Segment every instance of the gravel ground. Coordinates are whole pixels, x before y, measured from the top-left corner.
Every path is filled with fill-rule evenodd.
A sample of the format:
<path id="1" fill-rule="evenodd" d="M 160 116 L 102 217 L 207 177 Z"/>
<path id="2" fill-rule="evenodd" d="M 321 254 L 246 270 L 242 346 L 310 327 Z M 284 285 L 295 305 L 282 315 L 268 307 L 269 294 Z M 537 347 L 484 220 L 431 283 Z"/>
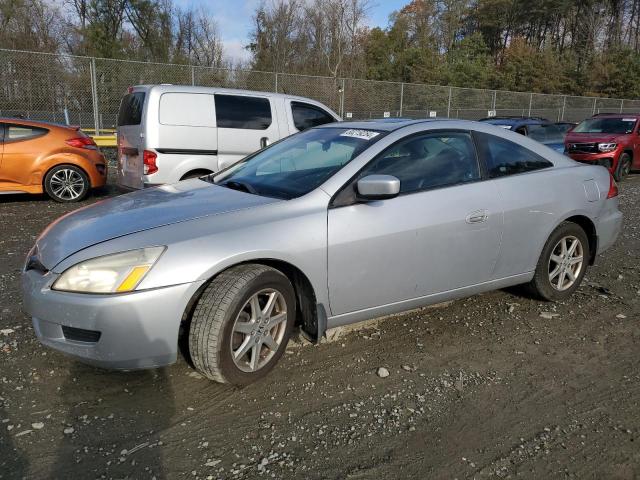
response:
<path id="1" fill-rule="evenodd" d="M 210 383 L 181 360 L 175 365 L 161 370 L 117 373 L 87 367 L 38 344 L 28 318 L 21 311 L 19 276 L 23 260 L 38 233 L 52 220 L 78 206 L 63 206 L 42 198 L 22 196 L 0 198 L 0 478 L 159 478 L 300 478 L 355 479 L 406 478 L 640 478 L 640 301 L 639 229 L 640 175 L 624 181 L 620 198 L 626 226 L 617 244 L 590 269 L 583 285 L 569 302 L 554 304 L 535 302 L 514 291 L 499 291 L 458 301 L 441 308 L 417 310 L 375 322 L 318 346 L 291 346 L 279 365 L 265 381 L 241 389 Z M 89 204 L 116 192 L 109 187 L 83 203 Z"/>

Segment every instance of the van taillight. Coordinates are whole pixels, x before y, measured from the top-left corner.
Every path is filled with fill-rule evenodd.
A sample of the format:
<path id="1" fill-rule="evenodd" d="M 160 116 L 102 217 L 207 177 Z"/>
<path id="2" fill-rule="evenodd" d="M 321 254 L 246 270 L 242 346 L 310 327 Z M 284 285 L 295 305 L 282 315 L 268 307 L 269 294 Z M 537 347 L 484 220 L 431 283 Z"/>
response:
<path id="1" fill-rule="evenodd" d="M 610 187 L 607 195 L 607 199 L 613 198 L 618 196 L 619 192 L 619 190 L 614 178 L 610 173 Z"/>
<path id="2" fill-rule="evenodd" d="M 96 144 L 92 138 L 87 136 L 83 137 L 77 137 L 71 138 L 65 141 L 68 145 L 76 148 L 80 148 L 94 150 L 99 150 Z"/>
<path id="3" fill-rule="evenodd" d="M 157 172 L 158 168 L 156 164 L 157 155 L 154 151 L 144 150 L 143 153 L 143 163 L 144 165 L 143 170 L 145 175 L 149 175 Z"/>

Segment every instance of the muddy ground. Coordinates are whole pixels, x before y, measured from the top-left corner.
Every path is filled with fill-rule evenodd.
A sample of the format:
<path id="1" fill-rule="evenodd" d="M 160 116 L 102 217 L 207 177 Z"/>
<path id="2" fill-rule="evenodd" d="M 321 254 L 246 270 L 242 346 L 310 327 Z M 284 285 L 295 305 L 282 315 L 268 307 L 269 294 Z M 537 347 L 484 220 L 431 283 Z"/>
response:
<path id="1" fill-rule="evenodd" d="M 79 206 L 63 206 L 39 197 L 0 197 L 0 478 L 120 478 L 212 478 L 394 479 L 399 478 L 640 478 L 640 220 L 640 174 L 622 185 L 621 207 L 626 215 L 624 231 L 615 248 L 601 256 L 572 300 L 557 305 L 532 301 L 516 292 L 499 291 L 455 302 L 445 307 L 412 312 L 381 321 L 375 327 L 352 332 L 319 346 L 290 347 L 280 364 L 265 381 L 240 390 L 204 380 L 181 359 L 175 366 L 155 371 L 116 373 L 85 366 L 38 344 L 28 318 L 21 312 L 19 277 L 23 259 L 39 232 L 53 219 Z M 110 187 L 82 204 L 87 204 L 115 193 Z M 380 366 L 390 371 L 384 379 L 376 374 Z"/>

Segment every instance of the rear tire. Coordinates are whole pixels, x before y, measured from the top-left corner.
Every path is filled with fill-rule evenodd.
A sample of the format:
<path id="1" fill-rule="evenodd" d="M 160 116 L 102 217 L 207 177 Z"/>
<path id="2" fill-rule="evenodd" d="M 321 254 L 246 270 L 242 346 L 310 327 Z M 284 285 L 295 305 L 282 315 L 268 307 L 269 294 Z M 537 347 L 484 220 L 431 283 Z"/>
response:
<path id="1" fill-rule="evenodd" d="M 632 164 L 631 156 L 627 153 L 622 153 L 619 158 L 618 162 L 618 166 L 614 175 L 615 181 L 620 182 L 630 173 Z"/>
<path id="2" fill-rule="evenodd" d="M 276 269 L 258 264 L 246 264 L 231 268 L 215 277 L 205 289 L 195 305 L 189 335 L 189 351 L 195 368 L 209 379 L 222 383 L 229 383 L 239 386 L 247 385 L 266 376 L 284 353 L 294 325 L 296 309 L 296 303 L 294 289 L 286 276 Z"/>
<path id="3" fill-rule="evenodd" d="M 46 175 L 44 181 L 44 188 L 49 197 L 58 202 L 63 203 L 71 203 L 80 201 L 85 198 L 90 188 L 90 181 L 87 174 L 80 168 L 73 165 L 58 165 L 50 170 Z"/>
<path id="4" fill-rule="evenodd" d="M 580 226 L 571 222 L 564 222 L 554 230 L 547 241 L 537 264 L 534 276 L 528 286 L 531 292 L 539 298 L 549 301 L 557 301 L 565 299 L 578 289 L 585 274 L 590 256 L 588 237 Z"/>

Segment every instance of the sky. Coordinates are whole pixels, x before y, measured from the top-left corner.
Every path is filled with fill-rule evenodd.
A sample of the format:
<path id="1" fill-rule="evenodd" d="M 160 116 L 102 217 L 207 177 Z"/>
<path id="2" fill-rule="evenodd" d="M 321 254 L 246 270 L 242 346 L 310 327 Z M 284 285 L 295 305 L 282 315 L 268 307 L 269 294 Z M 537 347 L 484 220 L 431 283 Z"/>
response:
<path id="1" fill-rule="evenodd" d="M 248 35 L 252 25 L 252 18 L 257 6 L 260 4 L 260 0 L 178 0 L 176 4 L 185 6 L 204 7 L 217 22 L 224 45 L 226 55 L 232 60 L 248 60 L 249 54 L 244 48 L 249 42 Z M 368 25 L 372 27 L 378 26 L 383 28 L 387 26 L 389 15 L 407 4 L 410 0 L 371 0 L 371 7 L 369 12 Z"/>

